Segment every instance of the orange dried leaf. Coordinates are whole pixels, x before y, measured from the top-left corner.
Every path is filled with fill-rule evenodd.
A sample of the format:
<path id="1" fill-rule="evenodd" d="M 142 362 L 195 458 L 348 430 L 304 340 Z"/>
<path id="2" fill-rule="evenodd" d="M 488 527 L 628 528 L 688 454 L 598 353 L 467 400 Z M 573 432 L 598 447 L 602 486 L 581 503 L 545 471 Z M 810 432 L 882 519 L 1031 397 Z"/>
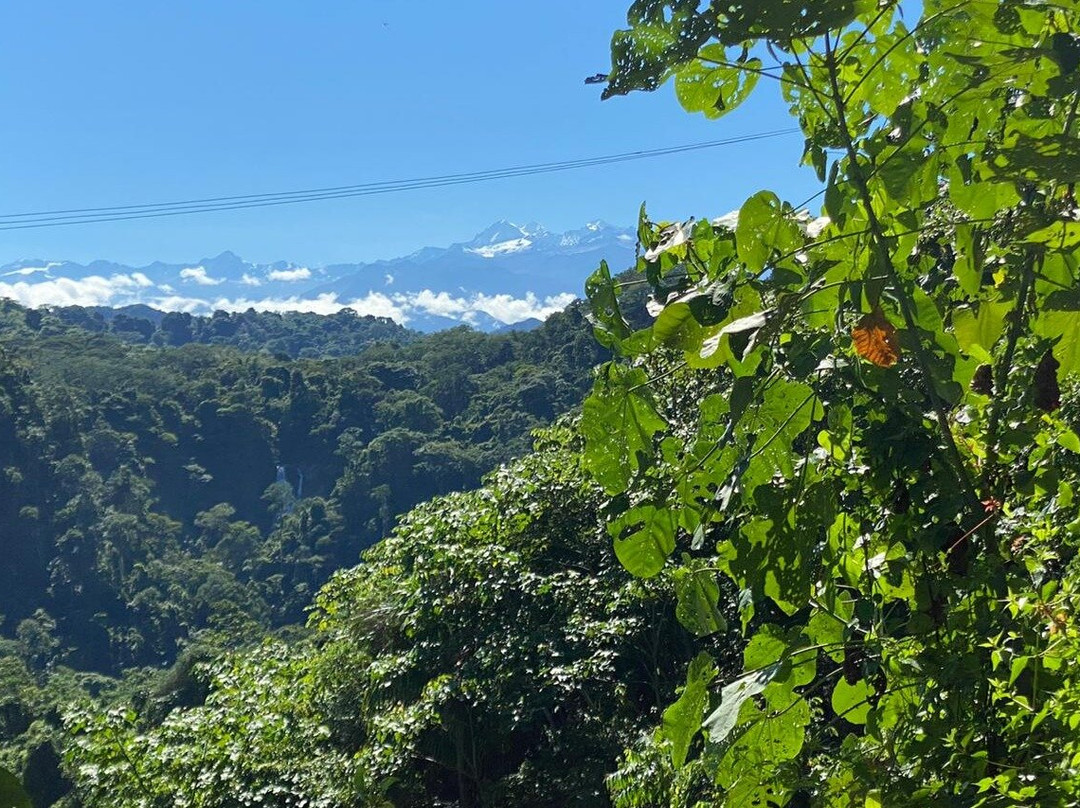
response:
<path id="1" fill-rule="evenodd" d="M 900 354 L 900 349 L 896 339 L 896 329 L 886 318 L 880 308 L 876 308 L 871 312 L 863 316 L 852 331 L 852 336 L 856 352 L 865 359 L 880 367 L 890 367 L 898 361 Z"/>

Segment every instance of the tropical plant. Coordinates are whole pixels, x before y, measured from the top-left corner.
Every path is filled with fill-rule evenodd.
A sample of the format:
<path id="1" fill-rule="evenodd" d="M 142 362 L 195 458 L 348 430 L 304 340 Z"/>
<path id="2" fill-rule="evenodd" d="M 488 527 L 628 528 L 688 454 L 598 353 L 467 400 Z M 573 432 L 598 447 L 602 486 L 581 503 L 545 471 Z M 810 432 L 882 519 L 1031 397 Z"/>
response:
<path id="1" fill-rule="evenodd" d="M 576 437 L 565 425 L 542 432 L 537 453 L 490 474 L 478 491 L 447 495 L 415 508 L 389 537 L 367 551 L 361 566 L 338 572 L 316 596 L 308 642 L 268 642 L 253 651 L 183 660 L 150 699 L 113 699 L 111 705 L 82 703 L 66 715 L 68 769 L 85 804 L 146 808 L 159 805 L 228 806 L 236 805 L 399 806 L 607 806 L 605 782 L 626 742 L 658 718 L 661 706 L 671 700 L 696 644 L 675 618 L 676 575 L 642 581 L 626 574 L 611 555 L 597 512 L 602 494 L 582 474 Z M 704 642 L 717 656 L 724 652 L 723 636 Z"/>
<path id="2" fill-rule="evenodd" d="M 700 626 L 714 619 L 716 574 L 735 583 L 745 636 L 742 671 L 729 676 L 707 655 L 697 657 L 653 741 L 670 755 L 670 766 L 707 770 L 725 805 L 1060 805 L 1080 800 L 1078 574 L 1080 447 L 1074 380 L 1080 369 L 1080 217 L 1073 187 L 1080 174 L 1076 115 L 1080 98 L 1080 5 L 1074 2 L 927 0 L 917 21 L 899 2 L 640 2 L 631 5 L 628 29 L 615 33 L 607 96 L 656 88 L 670 79 L 684 108 L 716 118 L 741 104 L 762 82 L 777 84 L 806 137 L 803 158 L 824 183 L 822 218 L 765 190 L 750 197 L 733 219 L 653 223 L 642 210 L 640 280 L 620 282 L 602 265 L 587 288 L 599 339 L 620 355 L 601 372 L 584 411 L 585 464 L 611 497 L 609 529 L 620 561 L 635 575 L 650 577 L 674 565 L 695 585 L 680 589 L 680 614 Z M 611 783 L 622 805 L 646 804 L 658 767 L 638 749 Z M 619 304 L 627 283 L 648 285 L 655 318 L 647 328 L 632 330 Z M 661 794 L 668 804 L 693 804 L 701 792 L 686 787 Z"/>

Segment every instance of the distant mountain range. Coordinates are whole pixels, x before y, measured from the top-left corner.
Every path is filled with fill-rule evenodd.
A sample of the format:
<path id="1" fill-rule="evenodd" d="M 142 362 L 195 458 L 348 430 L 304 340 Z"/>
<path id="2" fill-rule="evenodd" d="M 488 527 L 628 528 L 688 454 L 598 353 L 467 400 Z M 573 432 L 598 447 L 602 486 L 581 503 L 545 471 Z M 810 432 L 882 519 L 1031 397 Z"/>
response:
<path id="1" fill-rule="evenodd" d="M 159 310 L 206 314 L 216 310 L 292 310 L 329 313 L 348 307 L 362 314 L 382 315 L 426 332 L 464 323 L 485 331 L 529 327 L 580 296 L 586 276 L 604 259 L 617 271 L 633 263 L 635 230 L 597 222 L 563 233 L 553 233 L 536 223 L 520 225 L 500 220 L 465 242 L 443 247 L 426 247 L 404 257 L 367 263 L 308 266 L 284 261 L 253 265 L 231 252 L 185 264 L 154 263 L 140 268 L 100 260 L 84 265 L 66 261 L 22 260 L 0 267 L 0 295 L 31 307 L 68 305 L 116 307 L 143 305 Z"/>

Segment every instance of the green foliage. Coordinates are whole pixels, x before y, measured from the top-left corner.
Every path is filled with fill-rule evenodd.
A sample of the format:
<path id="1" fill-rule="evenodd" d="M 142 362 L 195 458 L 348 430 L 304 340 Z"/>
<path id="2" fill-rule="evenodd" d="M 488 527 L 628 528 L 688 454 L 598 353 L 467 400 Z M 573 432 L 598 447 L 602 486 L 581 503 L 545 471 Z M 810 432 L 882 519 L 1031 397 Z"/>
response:
<path id="1" fill-rule="evenodd" d="M 0 566 L 0 612 L 8 616 L 4 627 L 39 670 L 62 661 L 80 668 L 114 673 L 125 667 L 171 662 L 181 645 L 205 629 L 225 640 L 300 621 L 313 594 L 335 569 L 354 564 L 362 550 L 391 530 L 397 517 L 430 496 L 475 487 L 485 471 L 529 449 L 530 432 L 579 402 L 602 350 L 591 341 L 581 313 L 571 310 L 532 332 L 490 336 L 463 329 L 393 341 L 368 340 L 365 352 L 347 358 L 297 361 L 214 346 L 144 348 L 103 333 L 85 310 L 41 311 L 37 331 L 28 328 L 25 309 L 5 302 L 0 313 L 0 344 L 19 348 L 0 357 L 0 523 L 11 529 L 7 559 Z M 295 325 L 304 351 L 322 353 L 326 343 L 303 334 L 354 336 L 376 325 L 348 313 L 322 318 L 250 314 L 209 318 L 165 317 L 163 327 L 185 325 L 195 336 L 211 328 L 247 335 L 264 349 L 274 346 L 264 327 Z"/>
<path id="2" fill-rule="evenodd" d="M 806 136 L 803 160 L 824 182 L 821 218 L 762 190 L 733 219 L 638 223 L 643 252 L 634 273 L 616 276 L 603 264 L 586 284 L 593 334 L 617 357 L 597 373 L 575 438 L 566 427 L 543 434 L 536 453 L 491 475 L 482 489 L 430 500 L 393 527 L 396 515 L 440 490 L 433 474 L 466 488 L 485 466 L 522 448 L 529 429 L 571 403 L 598 353 L 576 308 L 532 336 L 485 337 L 460 329 L 410 344 L 381 344 L 329 366 L 191 347 L 155 355 L 153 368 L 111 336 L 75 340 L 53 313 L 0 312 L 37 362 L 33 371 L 5 357 L 0 369 L 0 517 L 21 527 L 13 555 L 45 599 L 2 602 L 14 620 L 5 675 L 19 695 L 1 715 L 17 737 L 34 735 L 39 674 L 74 654 L 66 637 L 96 631 L 115 659 L 135 658 L 150 636 L 173 644 L 192 623 L 232 638 L 296 613 L 317 589 L 307 640 L 185 660 L 163 677 L 129 675 L 125 708 L 83 702 L 69 711 L 66 766 L 81 799 L 121 805 L 189 804 L 759 806 L 1074 806 L 1080 798 L 1080 500 L 1080 231 L 1073 185 L 1080 172 L 1075 124 L 1080 102 L 1080 5 L 927 1 L 915 21 L 897 3 L 637 2 L 615 38 L 608 96 L 672 83 L 685 108 L 715 118 L 775 82 Z M 305 470 L 304 498 L 260 478 L 212 498 L 200 486 L 230 480 L 236 456 Z M 0 761 L 19 773 L 48 770 L 50 745 L 25 743 Z M 389 533 L 356 568 L 325 577 L 371 538 Z M 243 325 L 223 314 L 206 324 L 218 339 L 232 339 Z M 111 330 L 137 343 L 147 328 L 115 319 Z M 173 318 L 167 332 L 189 340 L 193 324 Z M 84 311 L 79 328 L 106 330 Z M 152 619 L 125 623 L 125 608 Z"/>
<path id="3" fill-rule="evenodd" d="M 318 595 L 313 621 L 330 638 L 326 676 L 340 732 L 358 736 L 357 758 L 366 800 L 383 794 L 395 805 L 427 805 L 442 799 L 461 805 L 590 805 L 603 804 L 603 777 L 622 746 L 622 738 L 673 689 L 674 657 L 685 661 L 685 637 L 671 618 L 670 583 L 644 587 L 627 578 L 609 555 L 603 532 L 595 519 L 598 491 L 584 483 L 572 454 L 561 445 L 566 434 L 552 435 L 553 446 L 491 476 L 480 491 L 436 500 L 411 512 L 392 536 L 367 552 L 363 566 L 340 574 Z M 638 650 L 652 638 L 667 648 L 642 661 Z M 337 668 L 344 658 L 362 666 L 343 678 Z"/>
<path id="4" fill-rule="evenodd" d="M 0 804 L 6 808 L 33 808 L 29 797 L 14 774 L 0 768 Z"/>
<path id="5" fill-rule="evenodd" d="M 180 671 L 155 689 L 175 706 L 161 718 L 151 706 L 79 706 L 67 715 L 68 765 L 86 803 L 136 807 L 161 804 L 232 805 L 571 806 L 606 806 L 604 778 L 613 768 L 627 738 L 642 730 L 673 695 L 693 642 L 676 621 L 671 577 L 641 582 L 626 575 L 613 557 L 596 513 L 602 493 L 582 475 L 572 431 L 565 426 L 542 433 L 537 453 L 492 473 L 478 491 L 448 495 L 413 509 L 390 536 L 366 552 L 361 566 L 340 572 L 316 595 L 310 643 L 268 643 L 254 651 L 194 664 L 195 675 L 210 676 L 204 703 L 186 706 L 169 695 L 186 674 Z M 716 676 L 715 662 L 703 656 L 703 664 Z M 700 702 L 705 686 L 694 684 Z"/>
<path id="6" fill-rule="evenodd" d="M 192 655 L 251 646 L 269 634 L 299 635 L 312 597 L 337 569 L 355 564 L 361 551 L 391 531 L 399 515 L 438 493 L 475 488 L 484 472 L 528 450 L 531 432 L 580 402 L 602 352 L 577 306 L 531 332 L 490 336 L 462 329 L 422 338 L 375 340 L 365 320 L 348 314 L 327 318 L 223 315 L 204 321 L 166 315 L 161 328 L 182 336 L 163 345 L 140 346 L 145 328 L 115 317 L 109 334 L 103 318 L 85 310 L 28 310 L 0 300 L 0 515 L 6 549 L 0 564 L 0 664 L 18 664 L 32 681 L 17 688 L 30 696 L 0 703 L 0 763 L 20 776 L 37 804 L 50 805 L 72 788 L 59 756 L 70 744 L 58 721 L 65 704 L 89 694 L 131 701 L 144 727 L 165 722 L 173 709 L 204 707 L 211 681 Z M 291 354 L 350 354 L 341 358 L 288 360 L 268 334 L 275 322 L 289 332 Z M 73 673 L 69 668 L 124 677 L 108 684 Z M 272 686 L 242 675 L 236 689 Z M 213 346 L 196 343 L 213 328 Z M 245 354 L 224 344 L 265 349 Z"/>
<path id="7" fill-rule="evenodd" d="M 724 805 L 1066 805 L 1080 797 L 1075 738 L 1080 719 L 1074 686 L 1080 671 L 1075 624 L 1080 466 L 1076 393 L 1080 318 L 1075 183 L 1080 76 L 1075 39 L 1080 9 L 1075 3 L 925 3 L 920 20 L 907 20 L 898 3 L 806 4 L 774 0 L 760 4 L 636 2 L 613 41 L 608 96 L 673 82 L 684 108 L 716 118 L 768 83 L 777 84 L 806 136 L 804 158 L 825 184 L 821 219 L 763 190 L 747 199 L 736 222 L 639 223 L 643 251 L 636 273 L 650 288 L 652 321 L 634 331 L 624 291 L 639 280 L 613 281 L 602 267 L 589 290 L 598 334 L 621 357 L 603 370 L 583 410 L 584 464 L 610 498 L 605 510 L 617 557 L 635 576 L 676 575 L 681 620 L 699 635 L 716 626 L 713 569 L 722 572 L 737 593 L 746 642 L 742 674 L 715 674 L 707 657 L 697 657 L 650 746 L 635 746 L 609 784 L 616 804 L 690 805 L 695 797 L 669 784 L 711 782 Z"/>
<path id="8" fill-rule="evenodd" d="M 103 710 L 75 707 L 65 718 L 65 729 L 69 736 L 68 763 L 78 784 L 78 796 L 88 805 L 141 806 L 189 805 L 210 806 L 305 804 L 322 808 L 344 805 L 350 781 L 347 760 L 329 746 L 329 732 L 311 706 L 313 682 L 307 668 L 309 658 L 300 649 L 268 642 L 249 654 L 217 661 L 205 705 L 170 712 L 159 725 L 147 731 L 138 725 L 136 711 L 121 706 Z"/>
<path id="9" fill-rule="evenodd" d="M 420 339 L 420 335 L 384 317 L 362 316 L 347 308 L 328 316 L 299 312 L 257 312 L 252 309 L 242 312 L 215 311 L 212 316 L 196 316 L 180 312 L 163 313 L 140 305 L 116 309 L 101 307 L 86 308 L 77 306 L 51 307 L 44 313 L 37 311 L 36 329 L 54 333 L 67 326 L 103 333 L 108 332 L 129 343 L 177 347 L 192 343 L 235 347 L 247 351 L 257 351 L 294 358 L 340 357 L 353 355 L 374 344 L 385 342 L 404 344 Z"/>

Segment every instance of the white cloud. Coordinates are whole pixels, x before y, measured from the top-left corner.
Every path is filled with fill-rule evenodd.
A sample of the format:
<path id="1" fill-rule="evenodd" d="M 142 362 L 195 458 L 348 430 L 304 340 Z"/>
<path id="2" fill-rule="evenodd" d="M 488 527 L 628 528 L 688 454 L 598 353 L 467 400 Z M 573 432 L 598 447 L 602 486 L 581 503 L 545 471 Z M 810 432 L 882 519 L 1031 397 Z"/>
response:
<path id="1" fill-rule="evenodd" d="M 272 270 L 268 273 L 268 277 L 271 281 L 292 282 L 310 279 L 312 274 L 309 268 L 297 268 L 289 270 Z"/>
<path id="2" fill-rule="evenodd" d="M 35 283 L 20 281 L 13 283 L 0 282 L 0 297 L 8 297 L 23 305 L 31 308 L 43 305 L 66 306 L 70 305 L 87 306 L 109 305 L 116 306 L 139 302 L 139 289 L 145 288 L 149 280 L 139 272 L 132 275 L 119 274 L 108 277 L 93 275 L 80 279 L 59 278 Z"/>
<path id="3" fill-rule="evenodd" d="M 389 273 L 385 275 L 385 285 L 391 285 L 394 283 L 395 279 L 393 275 Z"/>
<path id="4" fill-rule="evenodd" d="M 523 298 L 515 298 L 506 294 L 492 295 L 477 295 L 472 302 L 473 309 L 484 312 L 504 324 L 510 324 L 533 318 L 543 320 L 552 314 L 563 309 L 577 298 L 574 294 L 564 293 L 539 300 L 531 291 Z"/>
<path id="5" fill-rule="evenodd" d="M 280 312 L 297 311 L 327 315 L 332 314 L 344 308 L 346 304 L 339 302 L 336 295 L 332 293 L 325 293 L 313 299 L 302 299 L 294 296 L 286 298 L 266 298 L 257 300 L 243 298 L 230 300 L 223 298 L 217 300 L 212 303 L 212 309 L 237 312 L 252 308 L 258 311 Z"/>
<path id="6" fill-rule="evenodd" d="M 243 284 L 248 286 L 257 287 L 262 285 L 262 281 L 258 278 L 247 273 L 244 273 L 241 280 Z"/>
<path id="7" fill-rule="evenodd" d="M 428 314 L 452 318 L 459 318 L 469 310 L 469 303 L 465 298 L 453 297 L 447 292 L 434 293 L 431 289 L 426 289 L 416 293 L 394 295 L 394 301 L 403 305 L 410 309 L 416 309 Z"/>
<path id="8" fill-rule="evenodd" d="M 328 315 L 347 307 L 362 315 L 386 317 L 404 325 L 420 315 L 433 315 L 472 324 L 476 324 L 482 314 L 502 323 L 511 324 L 531 318 L 545 319 L 551 314 L 564 308 L 576 298 L 569 292 L 540 299 L 533 292 L 519 298 L 508 294 L 477 294 L 456 296 L 446 291 L 438 292 L 426 289 L 416 293 L 388 295 L 382 292 L 370 291 L 364 297 L 343 300 L 335 293 L 325 293 L 313 298 L 294 296 L 279 298 L 203 298 L 180 294 L 171 286 L 163 284 L 154 288 L 159 295 L 146 293 L 154 285 L 146 275 L 137 272 L 106 277 L 95 275 L 80 279 L 59 278 L 30 282 L 23 280 L 0 283 L 0 297 L 8 297 L 25 306 L 34 307 L 43 305 L 118 306 L 141 302 L 162 310 L 206 314 L 216 310 L 238 312 L 250 309 L 277 312 L 299 311 Z M 186 279 L 205 286 L 199 278 L 206 278 L 204 268 L 188 268 Z"/>
<path id="9" fill-rule="evenodd" d="M 250 308 L 257 311 L 286 312 L 307 312 L 325 315 L 333 314 L 345 308 L 351 308 L 362 316 L 367 315 L 388 317 L 401 324 L 408 322 L 409 317 L 405 308 L 381 293 L 370 292 L 365 297 L 342 302 L 335 293 L 323 293 L 314 298 L 301 298 L 297 297 L 252 299 L 243 298 L 235 299 L 221 298 L 211 301 L 179 297 L 163 298 L 152 302 L 155 307 L 168 310 L 197 311 L 222 310 L 232 312 L 245 311 Z"/>
<path id="10" fill-rule="evenodd" d="M 218 279 L 208 276 L 205 267 L 200 266 L 182 269 L 179 274 L 181 278 L 185 280 L 190 280 L 198 285 L 207 286 L 217 285 L 223 283 L 223 279 Z"/>
<path id="11" fill-rule="evenodd" d="M 408 311 L 419 311 L 426 314 L 456 319 L 471 323 L 475 322 L 478 313 L 483 313 L 506 325 L 533 318 L 543 320 L 556 311 L 560 311 L 577 298 L 568 292 L 542 299 L 530 292 L 523 298 L 517 298 L 507 294 L 488 295 L 476 294 L 470 297 L 454 297 L 446 292 L 436 292 L 426 289 L 411 295 L 397 294 L 392 299 Z"/>
<path id="12" fill-rule="evenodd" d="M 363 298 L 355 299 L 349 302 L 344 306 L 352 309 L 362 316 L 369 315 L 379 317 L 387 317 L 403 325 L 409 321 L 408 310 L 389 297 L 379 292 L 370 292 Z"/>
<path id="13" fill-rule="evenodd" d="M 159 310 L 185 312 L 193 314 L 209 314 L 212 310 L 212 306 L 208 301 L 201 299 L 184 297 L 179 295 L 169 295 L 169 296 L 147 300 L 147 304 Z"/>

